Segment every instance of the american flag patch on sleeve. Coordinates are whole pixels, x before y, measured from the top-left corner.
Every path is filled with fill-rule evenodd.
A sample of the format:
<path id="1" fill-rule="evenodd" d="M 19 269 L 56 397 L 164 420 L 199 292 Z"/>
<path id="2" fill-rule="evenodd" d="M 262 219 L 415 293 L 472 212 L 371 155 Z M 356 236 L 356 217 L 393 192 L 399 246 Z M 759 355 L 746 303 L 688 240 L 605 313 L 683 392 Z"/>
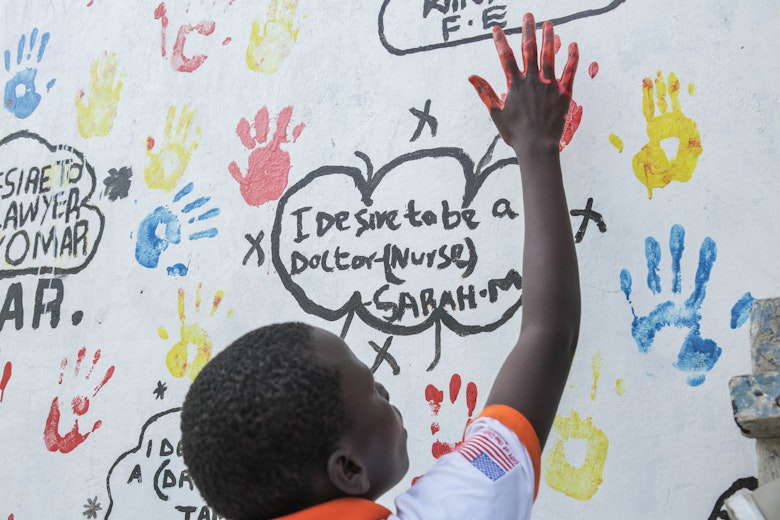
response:
<path id="1" fill-rule="evenodd" d="M 458 446 L 456 450 L 478 470 L 493 481 L 498 480 L 519 463 L 509 446 L 504 439 L 493 431 L 484 429 Z"/>

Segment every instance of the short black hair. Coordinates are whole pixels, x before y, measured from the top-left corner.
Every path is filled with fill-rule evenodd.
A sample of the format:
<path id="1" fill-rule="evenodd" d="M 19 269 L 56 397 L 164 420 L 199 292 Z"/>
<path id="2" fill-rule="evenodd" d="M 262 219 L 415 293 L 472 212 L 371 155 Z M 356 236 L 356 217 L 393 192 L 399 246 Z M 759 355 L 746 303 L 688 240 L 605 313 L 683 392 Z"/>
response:
<path id="1" fill-rule="evenodd" d="M 283 516 L 316 504 L 312 501 L 312 483 L 315 476 L 326 475 L 327 460 L 347 427 L 338 370 L 319 363 L 311 343 L 311 327 L 303 323 L 290 322 L 265 326 L 248 333 L 235 341 L 206 364 L 189 389 L 181 414 L 182 443 L 183 457 L 195 484 L 206 502 L 220 514 L 234 520 L 253 520 Z"/>

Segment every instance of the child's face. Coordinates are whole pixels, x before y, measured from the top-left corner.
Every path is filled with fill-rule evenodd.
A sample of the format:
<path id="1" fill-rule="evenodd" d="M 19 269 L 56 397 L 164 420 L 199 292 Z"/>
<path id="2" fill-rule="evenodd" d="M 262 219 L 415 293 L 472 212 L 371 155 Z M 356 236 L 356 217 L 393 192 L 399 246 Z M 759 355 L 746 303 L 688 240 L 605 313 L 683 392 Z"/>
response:
<path id="1" fill-rule="evenodd" d="M 374 500 L 387 491 L 402 479 L 408 469 L 407 434 L 401 414 L 396 407 L 390 404 L 388 393 L 383 386 L 375 381 L 368 367 L 355 357 L 347 345 L 337 336 L 325 330 L 315 328 L 312 332 L 312 344 L 319 359 L 327 366 L 334 366 L 339 372 L 341 381 L 342 397 L 349 426 L 344 438 L 355 450 L 369 477 L 370 489 L 363 497 Z"/>

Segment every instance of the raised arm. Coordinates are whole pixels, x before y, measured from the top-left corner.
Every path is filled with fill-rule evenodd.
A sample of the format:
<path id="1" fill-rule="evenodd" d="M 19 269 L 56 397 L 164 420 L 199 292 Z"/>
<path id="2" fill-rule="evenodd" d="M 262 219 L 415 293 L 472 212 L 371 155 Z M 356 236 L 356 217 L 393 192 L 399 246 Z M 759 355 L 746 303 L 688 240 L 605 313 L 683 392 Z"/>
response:
<path id="1" fill-rule="evenodd" d="M 571 99 L 572 85 L 578 61 L 577 43 L 569 45 L 567 62 L 560 81 L 556 78 L 554 68 L 554 36 L 552 23 L 545 21 L 541 48 L 541 71 L 538 64 L 535 21 L 531 14 L 525 14 L 522 36 L 523 72 L 519 70 L 513 53 L 500 27 L 494 27 L 493 36 L 507 80 L 507 95 L 502 101 L 485 80 L 475 75 L 469 78 L 486 106 L 501 136 L 516 152 L 521 172 L 525 233 L 522 270 L 523 286 L 522 324 L 519 339 L 500 369 L 488 398 L 487 404 L 503 404 L 520 411 L 532 424 L 544 448 L 568 375 L 578 339 L 580 316 L 579 277 L 570 221 L 563 184 L 559 153 L 559 143 Z"/>

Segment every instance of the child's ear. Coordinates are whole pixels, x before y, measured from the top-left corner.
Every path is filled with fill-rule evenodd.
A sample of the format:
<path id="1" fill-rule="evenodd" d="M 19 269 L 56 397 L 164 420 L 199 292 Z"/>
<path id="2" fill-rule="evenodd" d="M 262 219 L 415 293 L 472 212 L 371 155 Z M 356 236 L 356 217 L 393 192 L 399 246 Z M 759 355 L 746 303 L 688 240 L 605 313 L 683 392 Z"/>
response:
<path id="1" fill-rule="evenodd" d="M 354 458 L 350 451 L 344 448 L 339 448 L 331 454 L 328 460 L 327 470 L 329 479 L 334 486 L 343 492 L 351 496 L 359 496 L 365 494 L 370 489 L 370 482 L 365 468 L 359 459 Z"/>

